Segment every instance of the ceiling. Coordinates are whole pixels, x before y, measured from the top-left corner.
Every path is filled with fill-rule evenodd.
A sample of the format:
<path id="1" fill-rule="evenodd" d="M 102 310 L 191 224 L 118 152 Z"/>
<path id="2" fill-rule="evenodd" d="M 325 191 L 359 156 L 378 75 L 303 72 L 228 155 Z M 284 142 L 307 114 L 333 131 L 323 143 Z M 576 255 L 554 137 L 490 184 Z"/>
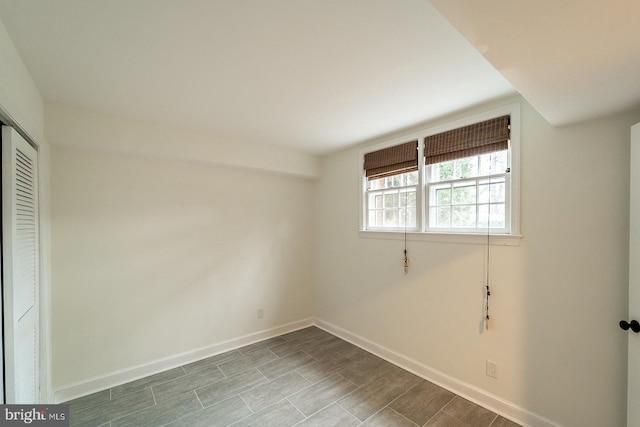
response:
<path id="1" fill-rule="evenodd" d="M 446 0 L 115 0 L 103 1 L 71 0 L 0 0 L 0 17 L 45 100 L 156 122 L 166 122 L 240 143 L 275 144 L 313 154 L 323 154 L 480 103 L 520 92 L 553 124 L 563 124 L 636 106 L 640 98 L 640 32 L 629 24 L 640 13 L 638 0 L 580 1 Z"/>
<path id="2" fill-rule="evenodd" d="M 631 109 L 640 106 L 640 0 L 538 0 L 534 1 L 492 0 L 431 0 L 438 9 L 497 70 L 553 125 L 564 125 Z"/>

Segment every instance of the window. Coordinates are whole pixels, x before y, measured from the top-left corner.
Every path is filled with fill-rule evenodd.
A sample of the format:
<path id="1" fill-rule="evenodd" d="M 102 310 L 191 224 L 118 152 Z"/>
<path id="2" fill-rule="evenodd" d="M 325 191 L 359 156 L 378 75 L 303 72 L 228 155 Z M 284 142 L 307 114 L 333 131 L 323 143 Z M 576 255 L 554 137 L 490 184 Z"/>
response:
<path id="1" fill-rule="evenodd" d="M 387 230 L 402 229 L 408 229 L 417 230 L 417 197 L 419 180 L 418 147 L 418 140 L 408 142 L 364 154 L 364 168 L 366 180 L 367 204 L 367 229 L 383 229 Z"/>
<path id="2" fill-rule="evenodd" d="M 435 164 L 427 166 L 428 208 L 428 216 L 429 220 L 427 230 L 432 231 L 486 231 L 488 227 L 494 232 L 508 232 L 506 201 L 508 179 L 507 170 L 508 150 L 480 155 Z"/>
<path id="3" fill-rule="evenodd" d="M 369 181 L 367 192 L 368 196 L 368 224 L 371 229 L 377 228 L 396 229 L 405 228 L 413 230 L 417 229 L 417 207 L 418 171 L 413 171 L 375 179 Z"/>
<path id="4" fill-rule="evenodd" d="M 434 129 L 426 129 L 403 138 L 374 146 L 377 150 L 363 151 L 363 203 L 362 230 L 367 231 L 404 231 L 454 235 L 483 234 L 518 235 L 519 193 L 518 165 L 519 149 L 519 105 L 515 104 L 481 115 Z"/>

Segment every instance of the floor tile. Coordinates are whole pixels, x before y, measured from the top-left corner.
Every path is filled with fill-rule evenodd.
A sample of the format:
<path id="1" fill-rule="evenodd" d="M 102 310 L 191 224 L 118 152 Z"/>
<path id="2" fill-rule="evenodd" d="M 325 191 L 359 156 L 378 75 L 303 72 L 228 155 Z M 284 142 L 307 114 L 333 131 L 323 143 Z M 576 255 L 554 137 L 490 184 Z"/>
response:
<path id="1" fill-rule="evenodd" d="M 351 349 L 353 345 L 336 337 L 332 337 L 324 340 L 313 343 L 305 347 L 304 351 L 317 359 L 322 359 L 330 357 L 339 352 Z"/>
<path id="2" fill-rule="evenodd" d="M 239 394 L 267 382 L 267 380 L 258 370 L 253 370 L 231 377 L 224 379 L 205 387 L 196 389 L 196 392 L 205 408 L 225 400 L 236 394 Z"/>
<path id="3" fill-rule="evenodd" d="M 148 386 L 150 386 L 171 380 L 176 378 L 183 377 L 185 374 L 181 366 L 176 368 L 172 369 L 152 375 L 118 386 L 111 388 L 111 400 L 116 399 L 138 391 L 142 390 Z"/>
<path id="4" fill-rule="evenodd" d="M 443 412 L 439 412 L 431 419 L 425 424 L 425 427 L 476 427 L 463 421 L 448 414 Z"/>
<path id="5" fill-rule="evenodd" d="M 498 416 L 495 421 L 491 424 L 491 427 L 521 427 L 520 425 L 516 423 L 506 419 L 500 416 Z"/>
<path id="6" fill-rule="evenodd" d="M 407 390 L 419 384 L 424 380 L 416 375 L 409 372 L 399 367 L 389 363 L 386 367 L 381 377 L 386 379 L 402 389 Z"/>
<path id="7" fill-rule="evenodd" d="M 291 372 L 264 384 L 256 387 L 240 395 L 246 404 L 252 411 L 256 412 L 266 408 L 291 395 L 311 385 L 311 383 L 295 372 Z"/>
<path id="8" fill-rule="evenodd" d="M 319 341 L 323 341 L 327 339 L 331 339 L 336 337 L 334 335 L 316 327 L 317 328 L 314 328 L 310 335 L 314 340 Z"/>
<path id="9" fill-rule="evenodd" d="M 335 374 L 293 395 L 289 399 L 305 416 L 309 416 L 332 403 L 356 389 L 356 386 L 346 380 L 339 375 Z"/>
<path id="10" fill-rule="evenodd" d="M 290 341 L 285 341 L 282 343 L 269 348 L 270 352 L 271 351 L 279 357 L 282 357 L 287 355 L 301 350 L 312 343 L 317 342 L 307 336 L 303 336 L 298 339 L 294 339 Z"/>
<path id="11" fill-rule="evenodd" d="M 280 337 L 274 337 L 261 341 L 239 348 L 238 350 L 241 354 L 246 355 L 253 352 L 257 350 L 266 349 L 277 345 L 286 342 L 284 338 Z"/>
<path id="12" fill-rule="evenodd" d="M 236 350 L 232 350 L 216 355 L 194 362 L 187 364 L 183 366 L 186 374 L 198 371 L 206 367 L 225 362 L 239 357 L 243 354 Z"/>
<path id="13" fill-rule="evenodd" d="M 374 355 L 369 355 L 371 356 L 364 357 L 358 361 L 339 371 L 340 375 L 357 386 L 361 386 L 381 375 L 388 372 L 390 363 Z"/>
<path id="14" fill-rule="evenodd" d="M 376 414 L 370 418 L 364 423 L 361 425 L 364 427 L 415 427 L 418 425 L 414 423 L 388 407 L 385 407 L 384 409 Z"/>
<path id="15" fill-rule="evenodd" d="M 298 368 L 309 364 L 315 362 L 315 359 L 306 353 L 301 351 L 276 359 L 260 366 L 258 369 L 269 379 L 273 379 Z"/>
<path id="16" fill-rule="evenodd" d="M 171 427 L 220 427 L 227 426 L 252 414 L 252 412 L 238 395 L 234 397 L 194 413 L 186 417 L 180 419 L 170 424 Z"/>
<path id="17" fill-rule="evenodd" d="M 315 414 L 296 425 L 296 427 L 354 427 L 359 425 L 360 421 L 339 405 L 335 403 L 327 407 L 315 413 Z"/>
<path id="18" fill-rule="evenodd" d="M 419 425 L 422 426 L 447 404 L 454 398 L 454 394 L 430 382 L 422 380 L 423 381 L 405 393 L 389 405 L 394 410 Z"/>
<path id="19" fill-rule="evenodd" d="M 403 393 L 405 391 L 383 378 L 378 378 L 364 386 L 355 390 L 338 401 L 338 404 L 355 416 L 361 421 L 364 421 L 380 410 Z"/>
<path id="20" fill-rule="evenodd" d="M 148 387 L 141 391 L 133 393 L 120 399 L 112 400 L 106 403 L 81 411 L 71 411 L 70 416 L 70 426 L 96 426 L 127 415 L 151 406 L 155 404 L 151 389 Z"/>
<path id="21" fill-rule="evenodd" d="M 76 399 L 64 403 L 69 404 L 70 411 L 75 412 L 80 411 L 84 409 L 110 401 L 110 390 L 108 389 L 95 393 Z"/>
<path id="22" fill-rule="evenodd" d="M 276 355 L 267 349 L 259 349 L 241 357 L 232 360 L 218 365 L 218 366 L 226 376 L 230 377 L 253 369 L 263 365 L 273 360 L 278 359 Z"/>
<path id="23" fill-rule="evenodd" d="M 211 365 L 185 376 L 169 381 L 152 386 L 153 391 L 157 402 L 163 401 L 177 397 L 182 394 L 193 390 L 216 382 L 225 378 L 216 365 Z"/>
<path id="24" fill-rule="evenodd" d="M 311 339 L 315 339 L 319 337 L 323 337 L 327 335 L 325 334 L 331 335 L 324 331 L 314 326 L 310 326 L 312 327 L 308 327 L 282 335 L 280 336 L 284 339 L 288 341 L 299 339 L 301 337 L 303 337 Z"/>
<path id="25" fill-rule="evenodd" d="M 475 427 L 489 426 L 496 417 L 497 415 L 484 408 L 458 396 L 457 396 L 452 399 L 452 401 L 443 408 L 442 412 Z"/>
<path id="26" fill-rule="evenodd" d="M 111 427 L 132 427 L 147 426 L 151 427 L 164 425 L 178 419 L 202 409 L 203 408 L 194 392 L 189 392 L 178 397 L 144 409 L 118 419 L 111 421 Z"/>
<path id="27" fill-rule="evenodd" d="M 373 356 L 372 354 L 356 346 L 353 347 L 340 352 L 340 356 L 341 355 L 355 362 L 359 361 L 366 358 Z"/>
<path id="28" fill-rule="evenodd" d="M 261 427 L 285 427 L 292 426 L 305 418 L 303 414 L 297 409 L 287 400 L 283 400 L 232 425 L 234 427 L 258 426 Z"/>
<path id="29" fill-rule="evenodd" d="M 320 335 L 324 332 L 318 329 L 319 330 L 312 330 L 306 333 L 296 335 L 289 337 L 285 340 L 287 343 L 296 344 L 306 344 L 311 343 L 318 342 L 319 339 L 324 339 L 325 335 Z"/>
<path id="30" fill-rule="evenodd" d="M 337 354 L 330 358 L 317 361 L 305 366 L 298 368 L 296 371 L 308 380 L 313 383 L 317 382 L 329 376 L 339 370 L 346 368 L 354 362 L 353 362 L 341 354 Z"/>

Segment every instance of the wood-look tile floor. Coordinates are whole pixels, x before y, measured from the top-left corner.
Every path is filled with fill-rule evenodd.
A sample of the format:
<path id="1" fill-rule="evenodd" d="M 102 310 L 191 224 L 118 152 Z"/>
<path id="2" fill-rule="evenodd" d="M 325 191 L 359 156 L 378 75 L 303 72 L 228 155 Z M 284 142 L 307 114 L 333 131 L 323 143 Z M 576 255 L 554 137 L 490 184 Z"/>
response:
<path id="1" fill-rule="evenodd" d="M 343 427 L 356 426 L 402 427 L 428 426 L 451 427 L 512 427 L 516 424 L 404 370 L 316 327 L 311 327 L 260 342 L 77 399 L 70 401 L 70 426 L 100 426 L 109 427 L 132 426 L 272 426 L 276 427 L 299 426 Z"/>

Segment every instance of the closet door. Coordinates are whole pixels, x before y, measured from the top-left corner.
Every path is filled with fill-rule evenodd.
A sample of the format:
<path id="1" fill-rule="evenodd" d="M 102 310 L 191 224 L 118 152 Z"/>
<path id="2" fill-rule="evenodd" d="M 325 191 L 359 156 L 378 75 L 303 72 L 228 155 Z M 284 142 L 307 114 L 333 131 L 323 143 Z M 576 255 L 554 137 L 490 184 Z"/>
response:
<path id="1" fill-rule="evenodd" d="M 6 403 L 38 403 L 39 384 L 39 236 L 37 153 L 12 127 L 2 127 L 2 202 L 3 232 L 2 243 L 4 338 L 5 377 Z"/>

